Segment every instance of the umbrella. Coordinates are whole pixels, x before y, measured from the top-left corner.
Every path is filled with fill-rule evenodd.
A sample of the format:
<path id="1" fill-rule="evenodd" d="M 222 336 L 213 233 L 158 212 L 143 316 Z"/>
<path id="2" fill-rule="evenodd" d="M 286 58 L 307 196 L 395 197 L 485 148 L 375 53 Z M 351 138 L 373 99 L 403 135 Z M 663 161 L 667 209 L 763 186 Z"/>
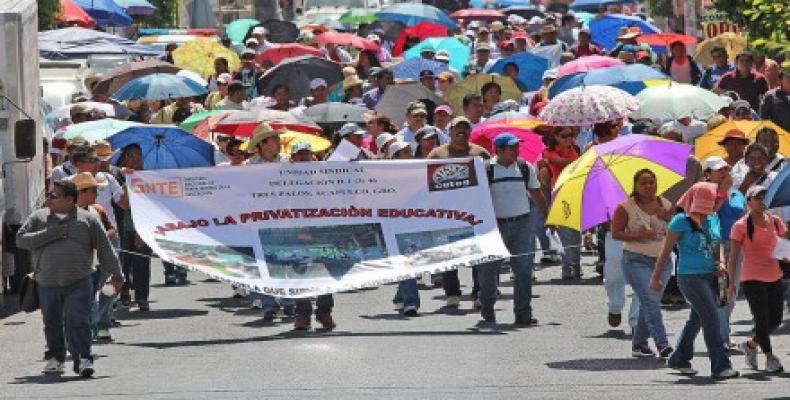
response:
<path id="1" fill-rule="evenodd" d="M 361 122 L 365 121 L 363 114 L 368 111 L 366 108 L 359 106 L 345 103 L 333 102 L 314 105 L 303 110 L 303 115 L 318 123 Z"/>
<path id="2" fill-rule="evenodd" d="M 403 29 L 395 41 L 392 52 L 393 56 L 397 57 L 403 54 L 405 44 L 408 37 L 416 37 L 422 40 L 432 37 L 444 37 L 448 36 L 448 29 L 442 25 L 428 22 L 422 22 L 413 26 Z"/>
<path id="3" fill-rule="evenodd" d="M 659 33 L 660 29 L 636 16 L 629 16 L 617 14 L 613 15 L 607 15 L 593 21 L 588 25 L 594 42 L 606 49 L 613 49 L 617 43 L 617 36 L 618 30 L 622 27 L 638 27 L 643 34 L 655 33 Z"/>
<path id="4" fill-rule="evenodd" d="M 199 38 L 187 42 L 178 47 L 172 54 L 175 66 L 193 71 L 204 77 L 209 77 L 215 73 L 214 66 L 214 60 L 220 57 L 224 58 L 228 61 L 230 70 L 234 71 L 240 67 L 240 60 L 237 54 L 233 51 L 223 46 L 219 43 L 209 38 Z"/>
<path id="5" fill-rule="evenodd" d="M 207 93 L 206 88 L 187 78 L 169 74 L 157 73 L 134 79 L 123 86 L 111 97 L 119 101 L 128 100 L 168 100 L 180 98 L 193 97 Z"/>
<path id="6" fill-rule="evenodd" d="M 279 134 L 280 144 L 280 151 L 287 154 L 291 154 L 291 148 L 295 143 L 305 142 L 311 144 L 311 152 L 319 152 L 327 150 L 331 147 L 331 142 L 323 137 L 299 132 L 287 131 Z"/>
<path id="7" fill-rule="evenodd" d="M 511 111 L 507 112 L 499 113 L 488 118 L 477 126 L 496 125 L 527 129 L 533 129 L 541 125 L 545 125 L 545 122 L 525 112 L 518 112 Z"/>
<path id="8" fill-rule="evenodd" d="M 656 175 L 657 193 L 661 194 L 684 178 L 691 146 L 684 144 L 640 134 L 624 135 L 610 142 L 594 146 L 575 161 L 564 168 L 554 185 L 554 196 L 546 222 L 549 225 L 560 225 L 583 231 L 611 219 L 617 206 L 629 196 L 633 189 L 633 177 L 635 172 L 647 167 Z"/>
<path id="9" fill-rule="evenodd" d="M 558 71 L 558 75 L 561 77 L 570 74 L 580 72 L 586 72 L 602 68 L 621 66 L 626 64 L 620 60 L 611 57 L 594 55 L 592 56 L 585 56 L 569 62 L 561 66 Z"/>
<path id="10" fill-rule="evenodd" d="M 434 6 L 418 3 L 398 3 L 386 7 L 376 14 L 379 20 L 384 21 L 396 21 L 401 22 L 407 26 L 411 26 L 421 22 L 431 22 L 440 24 L 452 29 L 458 25 L 444 12 Z"/>
<path id="11" fill-rule="evenodd" d="M 117 54 L 147 56 L 159 56 L 162 52 L 150 46 L 140 45 L 133 41 L 111 34 L 78 27 L 70 27 L 61 29 L 39 32 L 38 37 L 39 52 L 42 57 L 50 59 L 86 58 L 93 54 Z"/>
<path id="12" fill-rule="evenodd" d="M 182 77 L 189 79 L 198 84 L 204 87 L 208 87 L 208 81 L 201 76 L 197 73 L 189 70 L 184 69 L 177 72 L 176 75 Z"/>
<path id="13" fill-rule="evenodd" d="M 511 6 L 506 8 L 502 10 L 504 13 L 509 15 L 513 14 L 518 15 L 528 20 L 536 16 L 542 18 L 546 15 L 535 7 L 530 5 L 531 6 Z"/>
<path id="14" fill-rule="evenodd" d="M 435 76 L 442 72 L 450 70 L 447 64 L 422 58 L 411 58 L 413 59 L 406 60 L 392 67 L 394 78 L 404 80 L 418 80 L 421 72 L 425 70 L 430 70 Z"/>
<path id="15" fill-rule="evenodd" d="M 704 41 L 698 44 L 695 50 L 694 59 L 705 68 L 715 63 L 710 55 L 710 51 L 715 47 L 722 47 L 726 49 L 730 63 L 734 63 L 735 57 L 747 48 L 747 42 L 744 36 L 731 32 L 726 32 Z"/>
<path id="16" fill-rule="evenodd" d="M 375 110 L 390 117 L 393 122 L 396 126 L 401 126 L 405 121 L 405 115 L 408 104 L 414 101 L 422 101 L 428 108 L 432 109 L 439 105 L 445 104 L 444 100 L 434 92 L 429 90 L 419 82 L 407 82 L 388 86 L 376 106 Z"/>
<path id="17" fill-rule="evenodd" d="M 484 126 L 477 125 L 470 133 L 470 141 L 485 148 L 494 154 L 496 151 L 493 145 L 494 138 L 499 134 L 505 132 L 512 133 L 523 141 L 519 145 L 519 156 L 526 161 L 533 163 L 540 159 L 545 146 L 541 136 L 529 129 L 509 127 L 504 125 L 499 125 L 491 124 Z"/>
<path id="18" fill-rule="evenodd" d="M 141 125 L 127 128 L 109 137 L 108 140 L 113 149 L 122 149 L 134 143 L 141 147 L 143 159 L 143 166 L 145 170 L 151 170 L 214 166 L 214 147 L 209 143 L 179 128 L 155 125 Z M 117 163 L 120 157 L 120 152 L 113 156 L 111 160 L 113 164 Z"/>
<path id="19" fill-rule="evenodd" d="M 257 62 L 262 64 L 266 61 L 270 62 L 273 65 L 277 65 L 284 59 L 308 55 L 318 57 L 323 57 L 324 53 L 319 49 L 309 46 L 293 43 L 288 44 L 282 44 L 272 45 L 257 55 L 256 60 Z"/>
<path id="20" fill-rule="evenodd" d="M 96 94 L 110 95 L 114 93 L 124 85 L 133 79 L 155 73 L 167 73 L 174 74 L 178 72 L 179 68 L 169 63 L 156 59 L 149 59 L 142 61 L 129 63 L 113 69 L 103 74 L 102 79 L 97 83 L 92 92 Z"/>
<path id="21" fill-rule="evenodd" d="M 214 130 L 218 132 L 236 136 L 250 136 L 252 133 L 261 123 L 266 122 L 275 129 L 286 129 L 295 130 L 308 133 L 321 133 L 323 129 L 311 121 L 305 121 L 288 112 L 268 109 L 259 109 L 261 110 L 238 111 L 229 113 L 216 123 Z"/>
<path id="22" fill-rule="evenodd" d="M 308 56 L 302 56 L 285 60 L 265 73 L 260 80 L 264 95 L 270 96 L 274 87 L 279 84 L 284 84 L 288 86 L 291 99 L 295 101 L 310 95 L 309 84 L 310 80 L 317 78 L 323 78 L 330 86 L 342 80 L 341 68 L 339 64 L 327 59 L 323 58 Z"/>
<path id="23" fill-rule="evenodd" d="M 790 181 L 787 180 L 790 175 L 790 168 L 786 167 L 778 173 L 769 186 L 764 199 L 764 202 L 768 208 L 775 208 L 779 207 L 790 206 Z"/>
<path id="24" fill-rule="evenodd" d="M 639 101 L 633 96 L 620 89 L 608 86 L 595 85 L 576 88 L 566 91 L 551 99 L 538 116 L 552 126 L 590 126 L 594 124 L 613 120 L 622 119 L 638 109 L 640 105 Z"/>
<path id="25" fill-rule="evenodd" d="M 511 78 L 492 74 L 476 74 L 470 76 L 465 79 L 451 85 L 445 94 L 444 98 L 457 114 L 462 109 L 463 97 L 468 94 L 472 93 L 481 94 L 481 90 L 482 86 L 489 82 L 495 82 L 501 87 L 501 94 L 500 101 L 509 100 L 514 100 L 520 103 L 522 99 L 523 95 L 515 83 Z"/>
<path id="26" fill-rule="evenodd" d="M 718 95 L 705 89 L 693 85 L 681 84 L 671 82 L 667 85 L 661 85 L 648 88 L 636 95 L 642 105 L 631 117 L 635 119 L 643 119 L 674 120 L 689 116 L 699 120 L 706 120 L 717 113 L 722 108 L 728 106 L 727 102 Z"/>
<path id="27" fill-rule="evenodd" d="M 713 156 L 718 156 L 725 157 L 727 152 L 717 143 L 725 137 L 727 132 L 733 129 L 739 130 L 745 133 L 747 137 L 751 142 L 755 142 L 758 131 L 764 128 L 772 128 L 778 133 L 780 146 L 778 152 L 783 155 L 790 157 L 790 133 L 789 133 L 774 123 L 768 120 L 758 121 L 739 120 L 734 122 L 733 120 L 725 122 L 696 139 L 694 144 L 695 156 L 700 160 L 704 160 L 708 157 Z"/>
<path id="28" fill-rule="evenodd" d="M 656 47 L 669 47 L 673 43 L 678 41 L 688 46 L 695 45 L 697 42 L 696 38 L 687 35 L 675 33 L 653 33 L 639 36 L 639 42 Z"/>
<path id="29" fill-rule="evenodd" d="M 354 30 L 350 27 L 340 22 L 340 21 L 329 18 L 323 18 L 314 21 L 314 24 L 328 28 L 323 31 L 333 30 L 341 32 L 348 32 Z"/>
<path id="30" fill-rule="evenodd" d="M 670 78 L 662 72 L 648 66 L 640 64 L 633 64 L 624 66 L 599 69 L 587 72 L 582 72 L 566 75 L 560 78 L 553 83 L 549 90 L 549 98 L 553 98 L 560 93 L 577 87 L 593 85 L 603 85 L 616 87 L 623 90 L 632 95 L 635 95 L 646 88 L 649 87 L 667 84 Z"/>
<path id="31" fill-rule="evenodd" d="M 490 73 L 496 73 L 504 75 L 506 65 L 513 63 L 519 68 L 517 79 L 530 91 L 539 90 L 542 86 L 542 75 L 548 68 L 549 62 L 545 58 L 526 52 L 522 52 L 506 57 L 502 58 L 495 63 L 489 70 Z"/>
<path id="32" fill-rule="evenodd" d="M 117 103 L 108 103 L 92 102 L 80 102 L 75 104 L 81 104 L 87 106 L 92 109 L 104 113 L 105 117 L 116 118 L 121 118 L 131 116 L 132 112 L 127 107 Z M 46 120 L 51 120 L 70 119 L 70 109 L 74 104 L 68 104 L 57 108 L 44 116 Z"/>
<path id="33" fill-rule="evenodd" d="M 490 9 L 477 9 L 473 8 L 471 9 L 465 9 L 456 11 L 451 14 L 450 13 L 450 17 L 457 20 L 462 19 L 465 21 L 475 20 L 490 21 L 499 20 L 503 20 L 507 17 L 504 13 L 498 10 Z"/>
<path id="34" fill-rule="evenodd" d="M 401 22 L 395 21 L 377 21 L 364 27 L 360 32 L 360 36 L 366 36 L 372 33 L 378 34 L 383 40 L 395 41 L 403 29 L 407 26 Z"/>
<path id="35" fill-rule="evenodd" d="M 246 35 L 249 31 L 251 27 L 258 26 L 260 23 L 260 21 L 253 19 L 238 19 L 233 21 L 228 24 L 225 31 L 227 36 L 231 39 L 232 43 L 238 44 L 242 44 Z"/>
<path id="36" fill-rule="evenodd" d="M 113 0 L 116 4 L 123 8 L 130 16 L 150 16 L 155 12 L 157 8 L 146 0 Z"/>
<path id="37" fill-rule="evenodd" d="M 572 3 L 570 8 L 576 11 L 584 11 L 597 12 L 601 8 L 606 8 L 610 5 L 619 5 L 634 2 L 631 0 L 576 0 Z"/>
<path id="38" fill-rule="evenodd" d="M 56 14 L 54 17 L 56 21 L 70 25 L 75 25 L 85 28 L 91 28 L 96 25 L 96 21 L 84 10 L 72 0 L 60 0 L 60 6 L 61 12 Z"/>
<path id="39" fill-rule="evenodd" d="M 226 110 L 210 110 L 208 111 L 203 111 L 192 114 L 179 125 L 179 129 L 180 128 L 186 131 L 192 131 L 196 127 L 203 121 L 212 116 L 227 114 L 232 111 Z"/>
<path id="40" fill-rule="evenodd" d="M 428 38 L 408 50 L 404 54 L 404 58 L 408 59 L 421 57 L 420 54 L 422 48 L 426 46 L 431 46 L 437 51 L 442 50 L 446 50 L 450 57 L 450 68 L 456 71 L 463 71 L 468 63 L 470 58 L 470 48 L 462 43 L 457 38 L 451 37 L 446 38 Z"/>
<path id="41" fill-rule="evenodd" d="M 242 43 L 252 36 L 253 29 L 260 26 L 266 28 L 268 33 L 267 40 L 273 43 L 290 43 L 295 42 L 299 34 L 299 30 L 297 26 L 291 22 L 273 19 L 269 19 L 257 25 L 249 27 L 247 32 L 243 39 Z"/>
<path id="42" fill-rule="evenodd" d="M 354 8 L 346 12 L 340 16 L 339 21 L 344 24 L 360 25 L 361 24 L 369 24 L 375 22 L 377 19 L 375 11 L 371 9 L 358 8 Z"/>
<path id="43" fill-rule="evenodd" d="M 376 51 L 379 49 L 379 45 L 372 41 L 350 33 L 333 32 L 329 31 L 315 36 L 314 41 L 321 43 L 331 43 L 337 45 L 354 47 L 364 51 Z"/>
<path id="44" fill-rule="evenodd" d="M 118 5 L 112 0 L 71 0 L 75 3 L 89 14 L 96 22 L 97 26 L 128 26 L 132 24 L 132 19 L 123 8 Z"/>
<path id="45" fill-rule="evenodd" d="M 102 140 L 106 140 L 110 136 L 129 127 L 134 126 L 141 125 L 140 123 L 124 121 L 111 118 L 107 118 L 99 120 L 80 123 L 67 126 L 63 134 L 63 138 L 69 140 L 79 137 L 84 138 L 87 142 L 91 143 Z"/>

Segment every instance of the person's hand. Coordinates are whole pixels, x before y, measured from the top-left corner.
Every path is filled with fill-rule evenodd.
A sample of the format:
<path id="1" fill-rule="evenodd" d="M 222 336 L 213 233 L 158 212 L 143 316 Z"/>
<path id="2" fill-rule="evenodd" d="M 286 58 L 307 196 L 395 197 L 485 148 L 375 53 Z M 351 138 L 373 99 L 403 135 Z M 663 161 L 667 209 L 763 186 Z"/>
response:
<path id="1" fill-rule="evenodd" d="M 641 231 L 639 235 L 640 240 L 652 240 L 657 238 L 658 237 L 658 233 L 651 229 L 647 229 L 649 230 Z"/>
<path id="2" fill-rule="evenodd" d="M 115 239 L 117 236 L 117 230 L 115 229 L 110 229 L 106 232 L 109 239 Z"/>
<path id="3" fill-rule="evenodd" d="M 662 288 L 662 285 L 659 279 L 655 275 L 651 277 L 650 284 L 650 289 L 655 292 L 660 292 Z"/>
<path id="4" fill-rule="evenodd" d="M 731 282 L 730 283 L 728 286 L 728 298 L 732 301 L 734 301 L 736 297 L 736 289 L 735 285 Z"/>
<path id="5" fill-rule="evenodd" d="M 136 170 L 126 167 L 122 167 L 121 170 L 121 174 L 125 176 L 128 176 L 134 173 L 135 171 Z"/>
<path id="6" fill-rule="evenodd" d="M 108 282 L 114 287 L 116 293 L 119 293 L 122 289 L 124 281 L 125 280 L 121 279 L 114 278 Z"/>

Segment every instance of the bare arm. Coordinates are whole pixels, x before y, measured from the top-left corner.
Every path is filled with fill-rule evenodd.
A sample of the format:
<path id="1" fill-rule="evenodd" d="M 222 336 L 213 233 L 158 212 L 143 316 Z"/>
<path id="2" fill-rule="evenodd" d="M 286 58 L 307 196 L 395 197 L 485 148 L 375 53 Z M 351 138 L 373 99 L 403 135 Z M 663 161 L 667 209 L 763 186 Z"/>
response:
<path id="1" fill-rule="evenodd" d="M 541 189 L 529 189 L 530 197 L 534 200 L 538 207 L 544 215 L 548 215 L 548 206 L 545 198 Z"/>
<path id="2" fill-rule="evenodd" d="M 660 279 L 665 265 L 675 245 L 681 237 L 680 233 L 669 231 L 666 237 L 662 248 L 655 265 L 650 284 L 651 289 L 656 292 L 660 291 L 662 286 Z"/>

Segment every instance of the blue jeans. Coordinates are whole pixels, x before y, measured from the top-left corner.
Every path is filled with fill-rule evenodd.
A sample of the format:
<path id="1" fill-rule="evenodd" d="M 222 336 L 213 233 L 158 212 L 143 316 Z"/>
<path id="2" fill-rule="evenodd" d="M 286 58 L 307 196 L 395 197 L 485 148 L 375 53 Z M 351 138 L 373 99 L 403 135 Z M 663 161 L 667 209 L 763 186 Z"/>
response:
<path id="1" fill-rule="evenodd" d="M 90 323 L 91 310 L 94 302 L 92 277 L 88 276 L 64 287 L 55 286 L 51 287 L 38 286 L 47 349 L 44 355 L 45 359 L 54 358 L 61 362 L 65 362 L 67 348 L 74 360 L 85 359 L 91 359 L 91 347 L 92 335 Z"/>
<path id="2" fill-rule="evenodd" d="M 562 262 L 562 271 L 569 274 L 572 270 L 572 266 L 581 264 L 581 252 L 580 248 L 582 240 L 581 232 L 564 226 L 560 226 L 558 229 L 558 233 L 563 247 Z"/>
<path id="3" fill-rule="evenodd" d="M 546 225 L 545 227 L 546 218 L 541 211 L 537 209 L 533 209 L 529 214 L 528 219 L 532 230 L 537 238 L 544 256 L 549 255 L 556 254 L 556 251 L 550 249 L 550 241 L 546 232 Z"/>
<path id="4" fill-rule="evenodd" d="M 533 253 L 535 246 L 535 239 L 528 217 L 509 222 L 498 221 L 498 227 L 504 243 L 510 253 L 518 256 L 510 258 L 510 264 L 513 275 L 514 299 L 514 314 L 518 316 L 523 315 L 531 317 L 532 313 L 531 301 L 532 293 Z M 478 266 L 478 278 L 480 286 L 480 301 L 484 307 L 493 307 L 497 297 L 497 279 L 498 271 L 501 261 L 482 264 Z"/>
<path id="5" fill-rule="evenodd" d="M 624 250 L 622 254 L 622 271 L 625 279 L 632 288 L 635 294 L 634 298 L 638 300 L 638 316 L 632 340 L 634 346 L 647 345 L 648 337 L 652 337 L 657 347 L 662 348 L 668 344 L 666 333 L 662 318 L 660 300 L 665 286 L 671 274 L 671 265 L 668 261 L 661 272 L 662 291 L 658 292 L 652 291 L 649 286 L 654 269 L 656 258 L 645 255 Z"/>
<path id="6" fill-rule="evenodd" d="M 417 280 L 415 279 L 408 279 L 403 281 L 399 282 L 396 293 L 393 299 L 393 303 L 403 303 L 404 307 L 413 306 L 419 309 L 420 305 L 420 301 Z"/>
<path id="7" fill-rule="evenodd" d="M 624 266 L 622 257 L 624 251 L 622 242 L 612 238 L 610 230 L 605 235 L 603 242 L 606 254 L 604 262 L 604 272 L 603 279 L 608 301 L 608 312 L 614 314 L 621 314 L 626 302 L 626 296 L 625 289 L 626 281 L 623 270 Z M 640 300 L 638 295 L 634 295 L 631 300 L 631 304 L 628 315 L 628 320 L 629 326 L 634 327 L 638 324 Z"/>
<path id="8" fill-rule="evenodd" d="M 689 367 L 694 353 L 694 341 L 702 328 L 704 338 L 711 364 L 711 373 L 716 375 L 731 367 L 731 362 L 725 353 L 724 348 L 719 332 L 718 308 L 716 302 L 716 294 L 718 287 L 716 276 L 712 274 L 677 275 L 678 286 L 691 307 L 689 317 L 678 339 L 675 351 L 667 362 L 670 367 Z"/>
<path id="9" fill-rule="evenodd" d="M 97 266 L 97 270 L 92 275 L 94 299 L 98 292 L 98 301 L 94 301 L 91 314 L 91 328 L 94 333 L 99 329 L 109 329 L 112 325 L 112 318 L 113 306 L 118 295 L 117 293 L 111 296 L 104 295 L 101 291 L 102 288 L 109 277 L 106 273 L 103 273 Z"/>
<path id="10" fill-rule="evenodd" d="M 736 298 L 729 299 L 728 305 L 718 308 L 719 312 L 719 318 L 720 326 L 719 330 L 724 344 L 728 343 L 730 339 L 730 335 L 731 331 L 730 326 L 730 318 L 735 306 L 735 302 L 740 288 L 740 272 L 743 259 L 743 254 L 742 252 L 736 264 L 735 277 L 734 282 L 736 290 Z M 730 251 L 730 240 L 722 240 L 722 246 L 724 251 L 725 259 L 728 260 Z"/>

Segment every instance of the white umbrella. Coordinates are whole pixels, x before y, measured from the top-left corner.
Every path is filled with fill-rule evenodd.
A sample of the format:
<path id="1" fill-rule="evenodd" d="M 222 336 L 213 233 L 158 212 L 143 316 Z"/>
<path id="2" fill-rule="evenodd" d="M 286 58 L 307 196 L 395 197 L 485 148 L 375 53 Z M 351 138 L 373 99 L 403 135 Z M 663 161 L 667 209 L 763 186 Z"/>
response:
<path id="1" fill-rule="evenodd" d="M 550 126 L 590 126 L 594 124 L 624 118 L 639 108 L 639 102 L 635 97 L 620 89 L 614 87 L 597 85 L 575 88 L 561 93 L 552 99 L 541 112 L 539 118 L 545 121 Z"/>
<path id="2" fill-rule="evenodd" d="M 641 108 L 630 116 L 635 119 L 675 120 L 689 116 L 699 120 L 705 120 L 714 115 L 722 108 L 727 106 L 728 102 L 717 94 L 693 85 L 670 82 L 668 85 L 655 86 L 646 89 L 637 94 L 636 98 L 641 102 Z"/>

